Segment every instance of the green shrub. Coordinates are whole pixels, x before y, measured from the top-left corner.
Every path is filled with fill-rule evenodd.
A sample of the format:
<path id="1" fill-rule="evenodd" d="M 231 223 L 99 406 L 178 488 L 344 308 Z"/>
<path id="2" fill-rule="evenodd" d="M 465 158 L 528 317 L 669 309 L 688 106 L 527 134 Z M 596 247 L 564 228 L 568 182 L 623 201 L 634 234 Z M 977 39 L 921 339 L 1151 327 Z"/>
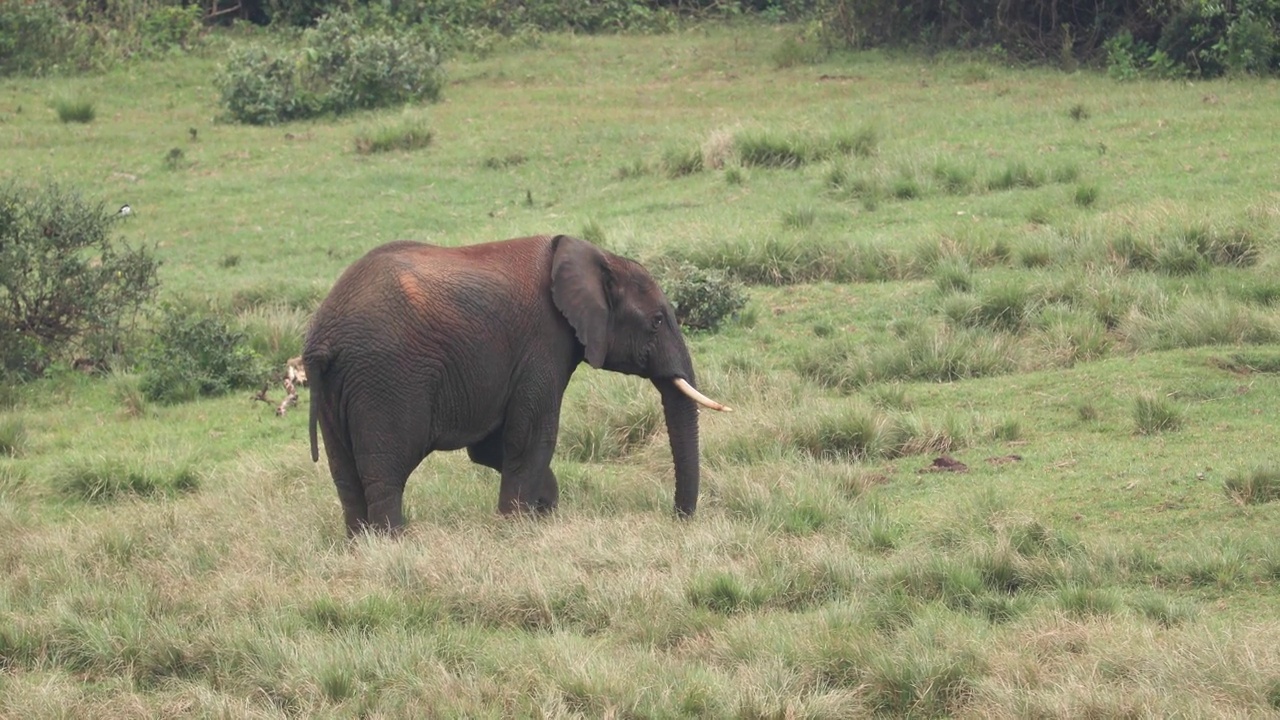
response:
<path id="1" fill-rule="evenodd" d="M 783 69 L 805 65 L 813 65 L 822 61 L 827 53 L 827 48 L 812 38 L 788 34 L 771 54 L 771 58 L 776 68 Z"/>
<path id="2" fill-rule="evenodd" d="M 200 396 L 217 396 L 238 388 L 254 386 L 264 380 L 266 372 L 257 354 L 249 347 L 245 333 L 232 330 L 222 317 L 169 305 L 165 307 L 152 344 L 142 355 L 142 390 L 149 400 L 170 403 L 188 401 Z"/>
<path id="3" fill-rule="evenodd" d="M 702 269 L 685 261 L 662 274 L 661 283 L 666 295 L 675 309 L 677 317 L 682 326 L 689 329 L 714 331 L 726 320 L 734 317 L 745 306 L 747 298 L 743 285 L 730 279 L 722 271 Z"/>
<path id="4" fill-rule="evenodd" d="M 50 362 L 75 350 L 97 359 L 121 350 L 121 342 L 141 306 L 153 296 L 157 288 L 158 261 L 147 251 L 117 244 L 111 239 L 111 229 L 116 220 L 101 203 L 90 203 L 78 193 L 50 182 L 38 187 L 24 187 L 11 182 L 0 187 L 0 376 L 28 378 L 40 375 Z"/>
<path id="5" fill-rule="evenodd" d="M 188 5 L 164 5 L 152 8 L 140 19 L 138 28 L 143 52 L 152 55 L 165 53 L 175 49 L 189 49 L 194 43 L 200 30 L 203 11 L 201 4 Z"/>
<path id="6" fill-rule="evenodd" d="M 1267 74 L 1274 68 L 1280 48 L 1280 40 L 1277 40 L 1277 22 L 1280 18 L 1280 6 L 1272 1 L 1270 23 L 1263 15 L 1250 12 L 1242 13 L 1229 27 L 1226 33 L 1226 64 L 1230 71 L 1237 73 Z"/>
<path id="7" fill-rule="evenodd" d="M 338 114 L 360 109 L 384 107 L 416 100 L 437 101 L 444 80 L 436 50 L 412 35 L 361 27 L 354 16 L 346 13 L 334 13 L 323 18 L 305 36 L 304 70 L 325 110 Z"/>
<path id="8" fill-rule="evenodd" d="M 220 91 L 222 104 L 235 121 L 250 124 L 271 124 L 312 116 L 320 112 L 320 105 L 315 98 L 303 92 L 294 59 L 287 55 L 274 53 L 259 45 L 233 46 L 226 62 L 215 81 Z"/>
<path id="9" fill-rule="evenodd" d="M 272 124 L 326 113 L 341 114 L 356 110 L 384 107 L 417 100 L 438 101 L 444 75 L 435 49 L 408 32 L 361 28 L 353 15 L 341 13 L 326 16 L 304 35 L 304 47 L 296 53 L 275 53 L 257 45 L 234 48 L 216 80 L 223 104 L 233 119 L 248 124 Z"/>
<path id="10" fill-rule="evenodd" d="M 79 44 L 75 27 L 67 20 L 60 4 L 49 0 L 37 0 L 30 2 L 10 1 L 0 2 L 0 76 L 17 75 L 38 75 L 82 64 L 86 57 L 85 48 Z"/>

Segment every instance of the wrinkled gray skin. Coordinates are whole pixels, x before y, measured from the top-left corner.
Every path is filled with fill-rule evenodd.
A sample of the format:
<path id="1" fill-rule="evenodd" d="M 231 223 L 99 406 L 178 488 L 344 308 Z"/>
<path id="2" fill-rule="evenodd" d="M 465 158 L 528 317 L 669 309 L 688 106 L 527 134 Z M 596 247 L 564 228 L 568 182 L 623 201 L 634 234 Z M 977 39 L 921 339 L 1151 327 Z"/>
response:
<path id="1" fill-rule="evenodd" d="M 403 526 L 402 497 L 408 475 L 433 451 L 466 448 L 472 461 L 500 471 L 499 512 L 551 511 L 558 503 L 558 486 L 549 464 L 556 445 L 562 398 L 573 372 L 584 359 L 594 367 L 650 378 L 661 394 L 676 475 L 675 512 L 684 517 L 695 512 L 699 485 L 697 406 L 672 384 L 679 377 L 696 386 L 691 360 L 670 304 L 644 267 L 575 238 L 538 236 L 452 249 L 402 241 L 376 248 L 346 270 L 316 312 L 303 353 L 311 391 L 311 457 L 318 462 L 316 430 L 318 424 L 350 536 L 366 529 L 397 531 Z"/>

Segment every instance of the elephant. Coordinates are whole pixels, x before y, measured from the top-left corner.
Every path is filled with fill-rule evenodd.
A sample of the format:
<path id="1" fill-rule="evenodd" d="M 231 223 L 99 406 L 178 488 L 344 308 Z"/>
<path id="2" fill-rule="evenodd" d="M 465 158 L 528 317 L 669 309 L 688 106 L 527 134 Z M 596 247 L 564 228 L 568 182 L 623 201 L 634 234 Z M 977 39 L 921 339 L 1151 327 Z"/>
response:
<path id="1" fill-rule="evenodd" d="M 543 235 L 458 247 L 440 247 L 407 240 L 374 248 L 344 271 L 313 316 L 302 355 L 309 382 L 311 457 L 318 463 L 318 425 L 350 538 L 366 530 L 395 533 L 403 529 L 403 492 L 409 475 L 431 452 L 466 449 L 471 461 L 501 473 L 498 513 L 549 512 L 558 505 L 558 485 L 550 464 L 556 444 L 563 395 L 575 370 L 584 359 L 592 367 L 649 378 L 660 394 L 673 457 L 676 516 L 689 517 L 695 512 L 699 490 L 698 405 L 718 410 L 730 409 L 696 391 L 693 364 L 671 304 L 644 266 L 573 237 Z"/>

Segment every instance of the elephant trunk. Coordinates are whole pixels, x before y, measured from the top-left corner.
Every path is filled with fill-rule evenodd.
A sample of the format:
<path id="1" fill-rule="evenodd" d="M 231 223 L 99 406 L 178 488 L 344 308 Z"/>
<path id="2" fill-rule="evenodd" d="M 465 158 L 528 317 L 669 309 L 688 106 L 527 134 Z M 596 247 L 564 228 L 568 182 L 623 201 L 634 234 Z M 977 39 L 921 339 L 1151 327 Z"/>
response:
<path id="1" fill-rule="evenodd" d="M 669 379 L 656 379 L 652 381 L 661 394 L 665 420 L 672 451 L 676 482 L 675 497 L 675 511 L 679 517 L 688 517 L 694 514 L 697 504 L 700 480 L 698 418 L 697 405 Z"/>

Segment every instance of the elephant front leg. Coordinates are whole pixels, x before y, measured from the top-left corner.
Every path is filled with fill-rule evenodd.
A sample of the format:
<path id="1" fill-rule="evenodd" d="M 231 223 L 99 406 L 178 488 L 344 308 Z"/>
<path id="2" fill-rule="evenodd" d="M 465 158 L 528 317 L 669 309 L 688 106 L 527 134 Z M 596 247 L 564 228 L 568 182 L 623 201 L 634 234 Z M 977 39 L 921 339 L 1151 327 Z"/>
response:
<path id="1" fill-rule="evenodd" d="M 532 511 L 543 514 L 554 510 L 558 504 L 558 482 L 549 465 L 555 449 L 557 429 L 555 423 L 540 423 L 539 431 L 514 443 L 509 432 L 504 441 L 504 452 L 498 511 L 504 515 Z"/>
<path id="2" fill-rule="evenodd" d="M 533 473 L 521 479 L 504 471 L 500 493 L 498 510 L 502 514 L 507 515 L 532 511 L 542 515 L 555 510 L 558 505 L 558 481 L 549 466 L 537 473 Z"/>

